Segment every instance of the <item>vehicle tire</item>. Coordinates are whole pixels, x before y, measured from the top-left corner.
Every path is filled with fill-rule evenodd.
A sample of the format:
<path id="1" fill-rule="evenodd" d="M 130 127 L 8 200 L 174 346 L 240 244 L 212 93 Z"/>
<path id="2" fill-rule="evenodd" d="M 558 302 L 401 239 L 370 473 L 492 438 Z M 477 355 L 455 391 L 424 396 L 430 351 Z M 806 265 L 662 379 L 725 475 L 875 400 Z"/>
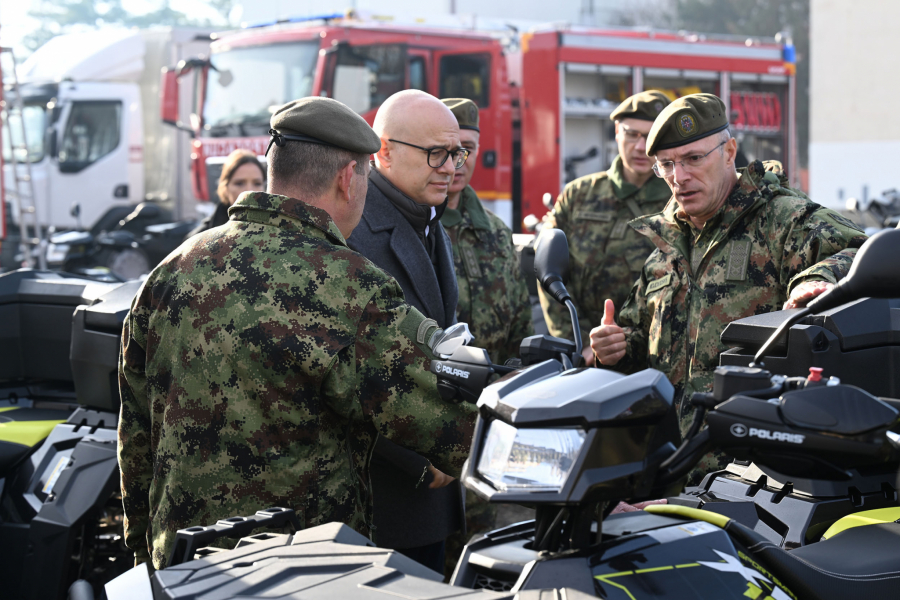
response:
<path id="1" fill-rule="evenodd" d="M 149 260 L 144 252 L 138 249 L 127 248 L 122 250 L 115 250 L 108 254 L 104 264 L 115 275 L 126 281 L 136 279 L 150 272 L 151 268 Z"/>

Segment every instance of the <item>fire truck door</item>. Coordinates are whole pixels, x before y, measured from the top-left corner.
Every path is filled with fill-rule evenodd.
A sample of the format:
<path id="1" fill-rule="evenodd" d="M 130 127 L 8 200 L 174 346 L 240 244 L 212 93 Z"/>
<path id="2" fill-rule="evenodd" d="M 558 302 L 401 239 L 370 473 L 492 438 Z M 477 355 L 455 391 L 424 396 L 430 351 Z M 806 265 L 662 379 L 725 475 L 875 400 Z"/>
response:
<path id="1" fill-rule="evenodd" d="M 407 59 L 407 79 L 406 88 L 419 90 L 429 92 L 429 75 L 432 70 L 429 63 L 430 56 L 428 50 L 417 48 L 409 48 Z"/>
<path id="2" fill-rule="evenodd" d="M 435 73 L 432 80 L 434 93 L 438 98 L 468 98 L 475 102 L 479 109 L 479 152 L 476 169 L 470 183 L 486 206 L 510 225 L 513 221 L 511 190 L 511 160 L 512 154 L 511 117 L 508 93 L 504 94 L 506 85 L 505 66 L 499 53 L 492 53 L 490 47 L 471 48 L 465 50 L 439 51 L 434 52 Z"/>

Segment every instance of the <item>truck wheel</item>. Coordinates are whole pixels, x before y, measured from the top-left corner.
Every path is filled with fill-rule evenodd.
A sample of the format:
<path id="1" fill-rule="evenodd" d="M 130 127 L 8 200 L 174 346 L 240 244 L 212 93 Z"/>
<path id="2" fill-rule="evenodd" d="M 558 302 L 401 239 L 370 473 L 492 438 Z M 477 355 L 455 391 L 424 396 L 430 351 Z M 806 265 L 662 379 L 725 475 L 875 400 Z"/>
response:
<path id="1" fill-rule="evenodd" d="M 109 255 L 105 265 L 109 268 L 112 273 L 126 281 L 136 279 L 141 276 L 150 272 L 151 268 L 148 258 L 141 250 L 135 249 L 116 250 Z"/>

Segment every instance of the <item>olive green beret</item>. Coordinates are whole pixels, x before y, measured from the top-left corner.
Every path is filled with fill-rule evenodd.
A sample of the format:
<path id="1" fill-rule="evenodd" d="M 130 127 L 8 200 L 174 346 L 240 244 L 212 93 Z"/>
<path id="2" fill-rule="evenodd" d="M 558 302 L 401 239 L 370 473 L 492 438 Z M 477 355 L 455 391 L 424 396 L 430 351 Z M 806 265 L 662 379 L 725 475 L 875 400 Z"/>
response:
<path id="1" fill-rule="evenodd" d="M 477 105 L 471 100 L 462 98 L 449 98 L 440 100 L 451 110 L 456 117 L 460 128 L 479 131 L 479 113 Z"/>
<path id="2" fill-rule="evenodd" d="M 703 93 L 684 96 L 670 103 L 655 120 L 647 139 L 647 156 L 654 156 L 658 151 L 682 146 L 722 131 L 728 127 L 728 120 L 725 106 L 722 100 L 715 95 Z"/>
<path id="3" fill-rule="evenodd" d="M 654 121 L 661 112 L 671 101 L 661 92 L 651 90 L 638 93 L 629 97 L 616 108 L 610 115 L 610 120 L 620 120 L 626 118 Z"/>
<path id="4" fill-rule="evenodd" d="M 379 137 L 362 117 L 341 102 L 323 97 L 306 97 L 287 103 L 276 110 L 270 121 L 272 140 L 277 146 L 283 146 L 286 141 L 302 141 L 330 146 L 356 153 L 375 154 L 381 149 L 381 141 Z"/>

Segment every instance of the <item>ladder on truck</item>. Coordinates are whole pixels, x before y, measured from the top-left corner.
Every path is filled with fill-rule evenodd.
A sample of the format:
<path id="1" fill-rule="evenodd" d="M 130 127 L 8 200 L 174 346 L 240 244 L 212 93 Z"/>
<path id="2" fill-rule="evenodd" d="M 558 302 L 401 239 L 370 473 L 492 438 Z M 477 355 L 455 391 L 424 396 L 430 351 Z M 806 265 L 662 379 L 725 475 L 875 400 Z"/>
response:
<path id="1" fill-rule="evenodd" d="M 19 86 L 16 63 L 12 48 L 2 47 L 0 51 L 0 60 L 3 54 L 9 54 L 11 65 L 10 85 L 3 81 L 4 91 L 3 98 L 0 102 L 0 126 L 6 130 L 10 148 L 10 158 L 12 187 L 6 187 L 5 191 L 11 196 L 15 218 L 20 232 L 20 249 L 25 267 L 34 268 L 36 258 L 38 267 L 43 270 L 47 269 L 46 260 L 47 241 L 45 237 L 45 230 L 41 225 L 36 204 L 30 159 L 29 161 L 24 116 L 24 106 Z M 17 131 L 14 136 L 14 127 Z"/>

